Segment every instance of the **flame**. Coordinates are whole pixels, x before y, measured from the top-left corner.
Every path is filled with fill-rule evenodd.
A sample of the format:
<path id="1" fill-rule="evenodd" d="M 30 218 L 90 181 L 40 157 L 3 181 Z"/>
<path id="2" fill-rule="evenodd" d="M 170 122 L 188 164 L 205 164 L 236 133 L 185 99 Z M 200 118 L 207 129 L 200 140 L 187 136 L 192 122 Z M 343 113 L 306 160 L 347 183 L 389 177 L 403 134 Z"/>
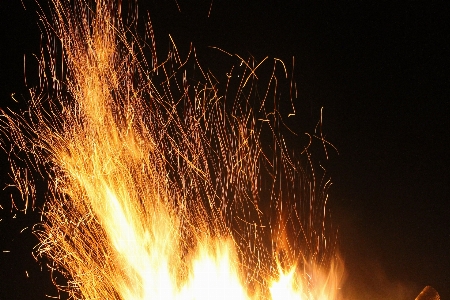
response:
<path id="1" fill-rule="evenodd" d="M 306 167 L 289 155 L 279 128 L 280 119 L 276 103 L 270 104 L 269 98 L 277 99 L 278 80 L 275 75 L 281 65 L 286 74 L 285 64 L 275 58 L 272 76 L 258 110 L 254 110 L 256 68 L 253 61 L 233 56 L 242 68 L 232 67 L 226 78 L 226 90 L 211 71 L 201 68 L 193 49 L 185 62 L 181 59 L 174 44 L 166 60 L 158 65 L 155 54 L 149 64 L 145 58 L 145 44 L 122 23 L 120 7 L 114 1 L 100 0 L 90 6 L 81 0 L 73 1 L 73 6 L 66 1 L 52 0 L 51 21 L 41 14 L 48 41 L 40 60 L 41 87 L 32 89 L 28 116 L 3 112 L 2 123 L 7 130 L 17 156 L 27 152 L 27 167 L 22 169 L 12 164 L 18 188 L 24 184 L 23 171 L 31 170 L 47 179 L 49 190 L 42 223 L 36 233 L 40 240 L 38 253 L 51 259 L 51 266 L 66 276 L 69 285 L 59 287 L 75 299 L 307 299 L 325 300 L 340 299 L 339 289 L 342 277 L 342 265 L 335 252 L 334 232 L 326 214 L 326 191 L 330 183 L 324 178 L 317 184 L 307 148 L 303 153 L 307 159 Z M 203 79 L 194 81 L 186 68 L 192 58 Z M 271 137 L 272 146 L 265 146 L 267 136 Z M 23 199 L 35 196 L 24 191 Z M 29 186 L 35 183 L 30 179 L 26 179 Z"/>

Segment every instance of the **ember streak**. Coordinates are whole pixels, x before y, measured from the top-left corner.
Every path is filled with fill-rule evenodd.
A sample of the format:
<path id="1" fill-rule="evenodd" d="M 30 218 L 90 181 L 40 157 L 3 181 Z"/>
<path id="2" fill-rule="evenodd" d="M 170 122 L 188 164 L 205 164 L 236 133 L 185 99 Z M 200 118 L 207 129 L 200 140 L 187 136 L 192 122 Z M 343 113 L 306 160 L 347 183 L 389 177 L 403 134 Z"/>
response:
<path id="1" fill-rule="evenodd" d="M 310 157 L 310 144 L 319 142 L 326 154 L 333 146 L 322 137 L 320 120 L 317 133 L 306 133 L 306 143 L 294 157 L 288 148 L 284 132 L 288 132 L 279 109 L 285 103 L 292 106 L 291 114 L 295 114 L 295 84 L 289 77 L 288 65 L 278 59 L 246 59 L 219 49 L 214 50 L 231 63 L 227 74 L 218 74 L 199 64 L 193 46 L 187 56 L 180 55 L 174 40 L 165 60 L 157 60 L 152 26 L 148 22 L 149 41 L 144 41 L 134 33 L 135 20 L 124 24 L 122 8 L 115 1 L 101 0 L 88 4 L 81 0 L 69 2 L 52 0 L 49 16 L 40 11 L 45 41 L 39 61 L 40 86 L 31 88 L 27 114 L 3 111 L 2 116 L 2 133 L 12 146 L 8 149 L 14 183 L 26 205 L 32 205 L 36 197 L 36 178 L 43 178 L 48 184 L 42 221 L 34 230 L 40 242 L 36 251 L 38 259 L 47 259 L 51 268 L 64 275 L 68 283 L 60 288 L 74 298 L 93 299 L 230 299 L 340 299 L 343 269 L 336 247 L 336 231 L 330 221 L 327 207 L 329 179 Z M 283 84 L 289 86 L 291 98 L 281 99 L 278 92 Z M 267 81 L 257 80 L 262 68 L 268 66 Z"/>
<path id="2" fill-rule="evenodd" d="M 162 99 L 172 107 L 166 92 L 168 86 L 174 102 L 182 98 L 184 87 L 188 90 L 189 99 L 176 103 L 178 116 L 193 116 L 192 111 L 182 114 L 186 102 L 195 103 L 196 86 L 214 85 L 227 115 L 238 115 L 231 104 L 251 95 L 250 111 L 256 121 L 253 128 L 261 130 L 258 146 L 266 156 L 257 170 L 261 175 L 254 184 L 262 184 L 258 194 L 261 213 L 275 222 L 276 208 L 268 205 L 281 189 L 285 200 L 290 190 L 299 204 L 300 184 L 291 189 L 286 184 L 265 195 L 274 179 L 269 158 L 280 157 L 279 148 L 274 147 L 274 131 L 279 133 L 276 139 L 285 141 L 288 149 L 296 149 L 292 160 L 299 162 L 303 170 L 309 171 L 307 157 L 300 154 L 310 140 L 303 132 L 313 133 L 323 107 L 323 132 L 339 150 L 339 157 L 331 147 L 327 148 L 330 159 L 326 161 L 320 138 L 309 147 L 312 161 L 324 166 L 334 183 L 328 191 L 330 199 L 327 203 L 334 224 L 339 225 L 339 251 L 345 260 L 346 279 L 341 291 L 345 299 L 412 300 L 428 285 L 433 286 L 444 300 L 450 298 L 449 281 L 450 218 L 449 201 L 450 163 L 448 153 L 450 121 L 448 39 L 448 4 L 443 2 L 391 1 L 340 2 L 266 1 L 139 1 L 139 23 L 134 1 L 123 1 L 122 14 L 127 31 L 125 42 L 144 46 L 135 52 L 138 65 L 146 58 L 148 68 L 142 67 L 157 90 L 165 92 L 155 99 Z M 34 232 L 41 229 L 40 212 L 53 189 L 47 182 L 62 167 L 37 146 L 30 152 L 11 147 L 9 127 L 2 127 L 0 162 L 0 299 L 48 299 L 47 295 L 67 300 L 68 294 L 54 285 L 65 287 L 72 278 L 66 271 L 63 275 L 47 266 L 56 267 L 36 247 L 38 240 Z M 0 107 L 9 116 L 13 110 L 26 123 L 39 109 L 37 104 L 29 113 L 30 87 L 39 96 L 42 111 L 47 111 L 56 103 L 56 112 L 61 111 L 49 64 L 44 77 L 38 77 L 40 57 L 59 62 L 54 64 L 66 109 L 78 102 L 68 88 L 71 76 L 62 73 L 63 46 L 48 25 L 57 28 L 50 11 L 51 1 L 12 0 L 0 2 L 0 34 L 3 48 L 0 54 Z M 11 185 L 12 163 L 33 184 L 21 186 L 35 195 L 34 209 L 31 197 L 26 211 L 18 189 Z M 276 67 L 278 115 L 266 117 L 273 109 L 274 84 L 270 89 L 264 111 L 258 110 L 273 72 L 274 57 L 284 60 L 286 71 L 278 61 Z M 269 55 L 255 71 L 255 76 L 249 78 L 254 94 L 247 89 L 240 99 L 236 98 L 242 75 L 254 68 Z M 30 153 L 46 154 L 40 162 L 46 165 L 41 174 L 29 166 Z M 222 179 L 213 177 L 220 172 L 215 168 L 211 177 L 217 190 L 226 189 L 227 178 L 238 178 L 225 172 Z M 229 181 L 227 195 L 231 200 L 224 209 L 232 212 L 237 183 Z M 169 76 L 176 73 L 169 85 L 164 86 L 166 75 L 153 69 L 154 64 L 165 66 Z M 233 216 L 238 221 L 227 228 L 244 224 L 240 219 L 252 222 L 255 214 Z M 175 53 L 174 44 L 182 61 L 188 61 L 180 69 L 174 55 L 168 59 L 168 53 Z M 240 265 L 238 282 L 246 284 L 249 277 Z M 269 255 L 274 248 L 267 234 L 262 241 Z M 325 236 L 333 246 L 336 227 L 330 227 Z M 237 251 L 249 240 L 243 235 L 241 244 L 229 240 Z M 320 165 L 314 168 L 315 182 L 321 182 Z M 297 207 L 305 221 L 309 209 Z M 277 259 L 285 263 L 285 251 L 278 251 Z M 170 181 L 185 176 L 167 172 Z M 115 103 L 123 99 L 111 88 Z M 194 265 L 188 254 L 183 254 L 187 265 Z M 142 96 L 144 106 L 149 104 L 149 96 Z M 196 49 L 189 56 L 191 41 Z M 123 59 L 131 51 L 125 50 L 120 55 Z M 11 196 L 15 199 L 16 208 L 12 208 Z M 145 24 L 151 17 L 152 29 Z M 250 66 L 242 64 L 236 53 Z M 283 162 L 277 158 L 279 171 Z M 57 134 L 63 130 L 55 124 Z M 226 128 L 227 133 L 240 131 Z M 221 170 L 229 165 L 216 165 Z M 121 115 L 114 110 L 114 119 Z M 294 103 L 295 115 L 290 115 Z M 63 120 L 61 114 L 53 120 Z M 198 66 L 208 75 L 207 80 Z M 189 253 L 197 253 L 194 246 Z M 242 255 L 237 252 L 239 264 Z M 230 56 L 216 48 L 224 49 Z M 276 270 L 276 263 L 269 263 Z"/>

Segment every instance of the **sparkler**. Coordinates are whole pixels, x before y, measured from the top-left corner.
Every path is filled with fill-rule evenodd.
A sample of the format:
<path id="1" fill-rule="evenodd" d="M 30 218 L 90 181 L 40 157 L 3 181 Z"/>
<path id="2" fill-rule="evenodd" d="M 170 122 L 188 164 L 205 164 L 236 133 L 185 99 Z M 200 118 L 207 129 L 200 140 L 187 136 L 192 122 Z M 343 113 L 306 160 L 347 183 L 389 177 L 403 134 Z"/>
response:
<path id="1" fill-rule="evenodd" d="M 39 241 L 38 254 L 50 259 L 52 267 L 63 273 L 68 280 L 68 286 L 61 287 L 74 299 L 248 299 L 340 299 L 339 291 L 342 275 L 342 265 L 336 254 L 335 231 L 331 226 L 326 207 L 329 180 L 319 174 L 311 161 L 307 147 L 301 151 L 302 159 L 296 160 L 289 152 L 282 133 L 283 117 L 278 109 L 278 74 L 287 77 L 286 65 L 275 58 L 271 75 L 262 91 L 257 80 L 260 63 L 226 53 L 235 63 L 223 79 L 200 65 L 192 48 L 187 58 L 181 57 L 174 43 L 166 59 L 158 64 L 152 26 L 148 27 L 150 46 L 131 30 L 135 24 L 124 25 L 121 8 L 115 1 L 104 0 L 88 3 L 82 0 L 67 1 L 51 0 L 51 19 L 40 13 L 47 42 L 39 61 L 41 85 L 30 90 L 31 98 L 27 114 L 2 112 L 2 134 L 11 141 L 12 174 L 25 202 L 34 200 L 33 178 L 23 176 L 32 173 L 47 179 L 48 191 L 42 222 L 36 231 Z M 14 157 L 25 157 L 25 169 L 14 163 Z M 197 70 L 197 76 L 188 71 L 193 64 Z M 152 56 L 149 61 L 144 54 L 149 48 Z"/>

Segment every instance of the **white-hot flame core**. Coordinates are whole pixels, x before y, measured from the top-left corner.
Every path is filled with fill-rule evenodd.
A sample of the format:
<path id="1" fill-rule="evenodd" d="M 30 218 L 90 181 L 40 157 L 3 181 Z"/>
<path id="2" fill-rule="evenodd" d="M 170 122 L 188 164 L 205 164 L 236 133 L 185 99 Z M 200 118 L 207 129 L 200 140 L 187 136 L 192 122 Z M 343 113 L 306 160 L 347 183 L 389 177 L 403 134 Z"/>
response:
<path id="1" fill-rule="evenodd" d="M 48 91 L 46 103 L 38 89 L 31 90 L 29 121 L 18 115 L 3 116 L 18 149 L 30 153 L 29 167 L 49 175 L 49 192 L 42 228 L 37 234 L 41 241 L 39 249 L 69 280 L 68 292 L 74 299 L 149 299 L 202 300 L 212 299 L 337 300 L 342 272 L 341 266 L 325 236 L 328 232 L 325 206 L 327 181 L 321 186 L 316 183 L 314 169 L 306 170 L 289 155 L 282 135 L 277 132 L 278 116 L 277 107 L 267 108 L 271 92 L 277 100 L 277 63 L 286 72 L 286 65 L 276 58 L 265 96 L 254 111 L 250 104 L 257 93 L 252 83 L 257 67 L 235 55 L 243 72 L 237 76 L 233 66 L 228 74 L 225 95 L 215 76 L 195 62 L 204 80 L 191 85 L 175 45 L 166 61 L 152 69 L 147 64 L 138 40 L 122 25 L 120 8 L 111 0 L 98 0 L 92 8 L 82 0 L 69 1 L 52 0 L 52 21 L 42 18 L 48 35 L 48 57 L 42 56 L 40 63 L 42 82 L 41 91 Z M 266 123 L 273 140 L 273 159 L 269 159 L 261 138 L 263 127 Z M 60 70 L 54 47 L 55 40 L 61 43 L 64 72 Z M 235 82 L 238 86 L 234 100 L 230 104 L 228 89 Z M 23 179 L 17 178 L 18 186 L 23 186 Z M 270 205 L 262 203 L 264 197 L 270 200 Z M 263 113 L 263 120 L 255 115 Z"/>

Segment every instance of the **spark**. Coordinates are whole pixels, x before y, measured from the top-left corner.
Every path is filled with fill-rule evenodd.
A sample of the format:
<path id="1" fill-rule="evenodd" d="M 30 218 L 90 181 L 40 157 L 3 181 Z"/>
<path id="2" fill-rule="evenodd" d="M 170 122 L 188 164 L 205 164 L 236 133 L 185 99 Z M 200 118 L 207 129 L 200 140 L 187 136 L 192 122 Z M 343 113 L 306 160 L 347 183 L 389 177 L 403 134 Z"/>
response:
<path id="1" fill-rule="evenodd" d="M 271 60 L 267 57 L 258 63 L 253 59 L 244 59 L 237 54 L 230 56 L 237 58 L 224 76 L 202 67 L 192 46 L 186 59 L 181 57 L 171 36 L 171 49 L 164 61 L 158 64 L 152 23 L 146 28 L 150 39 L 150 59 L 145 56 L 147 44 L 130 31 L 134 24 L 124 24 L 121 17 L 121 7 L 113 0 L 99 0 L 95 2 L 51 0 L 51 18 L 40 12 L 46 39 L 39 62 L 41 85 L 31 89 L 27 115 L 2 112 L 0 132 L 12 144 L 10 157 L 15 183 L 26 203 L 34 203 L 36 195 L 35 177 L 42 176 L 49 185 L 41 222 L 34 231 L 40 241 L 37 250 L 38 257 L 47 257 L 51 263 L 50 268 L 63 274 L 69 283 L 63 289 L 74 299 L 208 299 L 222 297 L 240 299 L 288 299 L 329 300 L 340 299 L 339 291 L 342 275 L 342 265 L 336 252 L 336 234 L 326 214 L 327 190 L 330 184 L 324 174 L 320 181 L 307 147 L 302 151 L 304 160 L 295 160 L 288 149 L 282 130 L 284 122 L 276 101 L 281 80 L 276 77 L 277 65 L 281 64 L 283 77 L 288 80 L 287 67 L 279 58 L 273 59 L 272 74 L 263 93 L 257 89 L 258 73 Z M 15 159 L 22 159 L 25 152 L 26 168 L 13 163 Z M 319 137 L 324 146 L 329 144 L 322 135 L 321 120 Z M 231 54 L 216 47 L 219 53 Z"/>

